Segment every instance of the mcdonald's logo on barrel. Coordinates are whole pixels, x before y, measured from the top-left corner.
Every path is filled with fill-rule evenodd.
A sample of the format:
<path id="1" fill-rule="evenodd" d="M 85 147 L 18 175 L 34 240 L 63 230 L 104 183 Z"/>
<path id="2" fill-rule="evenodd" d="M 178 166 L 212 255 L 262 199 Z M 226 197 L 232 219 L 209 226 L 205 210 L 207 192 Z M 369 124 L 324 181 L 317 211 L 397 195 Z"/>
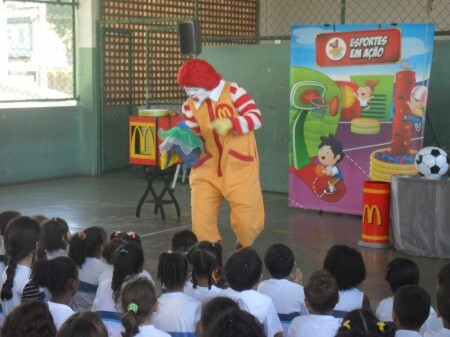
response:
<path id="1" fill-rule="evenodd" d="M 365 181 L 363 189 L 363 201 L 362 224 L 362 236 L 358 244 L 362 246 L 374 248 L 384 248 L 389 246 L 389 234 L 390 212 L 390 183 L 378 181 Z"/>

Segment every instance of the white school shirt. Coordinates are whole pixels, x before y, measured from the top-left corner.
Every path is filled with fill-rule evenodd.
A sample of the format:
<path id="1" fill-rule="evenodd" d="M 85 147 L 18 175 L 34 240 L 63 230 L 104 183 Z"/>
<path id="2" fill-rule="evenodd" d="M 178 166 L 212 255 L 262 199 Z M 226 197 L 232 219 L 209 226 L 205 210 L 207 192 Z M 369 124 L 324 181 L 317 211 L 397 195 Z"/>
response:
<path id="1" fill-rule="evenodd" d="M 375 315 L 379 321 L 386 322 L 392 322 L 393 320 L 392 314 L 393 304 L 393 296 L 384 299 L 380 301 L 376 309 L 375 314 Z"/>
<path id="2" fill-rule="evenodd" d="M 57 329 L 58 331 L 62 325 L 69 317 L 75 313 L 68 305 L 57 303 L 50 301 L 48 301 L 48 307 L 51 314 L 53 318 L 54 323 Z"/>
<path id="3" fill-rule="evenodd" d="M 112 279 L 113 275 L 113 265 L 107 264 L 105 263 L 106 266 L 104 270 L 101 275 L 100 274 L 99 281 L 100 283 L 105 280 Z M 155 284 L 155 283 L 151 275 L 148 271 L 144 270 L 139 274 L 139 276 L 143 276 L 147 278 L 151 281 L 154 286 Z"/>
<path id="4" fill-rule="evenodd" d="M 163 293 L 158 299 L 157 311 L 152 315 L 152 322 L 155 327 L 172 335 L 183 334 L 186 336 L 195 336 L 195 331 L 196 325 L 200 318 L 201 312 L 201 302 L 196 300 L 182 292 L 174 292 L 170 293 Z"/>
<path id="5" fill-rule="evenodd" d="M 417 331 L 409 330 L 397 330 L 395 333 L 395 337 L 422 337 Z"/>
<path id="6" fill-rule="evenodd" d="M 5 317 L 16 307 L 21 304 L 22 295 L 23 289 L 28 282 L 30 277 L 31 271 L 29 267 L 22 265 L 18 264 L 16 267 L 12 290 L 12 299 L 8 300 L 1 301 L 2 310 Z M 2 287 L 5 282 L 7 278 L 6 273 L 6 268 L 3 273 L 2 282 Z"/>
<path id="7" fill-rule="evenodd" d="M 309 314 L 311 315 L 300 316 L 295 318 L 292 322 L 288 330 L 287 337 L 333 337 L 336 335 L 337 331 L 340 326 L 340 323 L 338 319 L 330 315 L 325 315 Z"/>
<path id="8" fill-rule="evenodd" d="M 184 293 L 189 296 L 203 303 L 204 303 L 215 297 L 219 296 L 219 293 L 221 293 L 222 289 L 215 286 L 216 285 L 211 285 L 211 289 L 208 289 L 208 287 L 196 286 L 198 287 L 194 288 L 192 283 L 188 281 L 185 285 L 184 289 Z"/>
<path id="9" fill-rule="evenodd" d="M 430 315 L 422 326 L 419 332 L 420 334 L 424 335 L 425 332 L 437 331 L 442 329 L 444 328 L 443 321 L 441 317 L 438 317 L 436 312 L 430 312 Z"/>
<path id="10" fill-rule="evenodd" d="M 426 337 L 450 337 L 450 330 L 445 328 L 443 328 L 437 331 L 429 331 L 425 332 L 423 336 Z"/>
<path id="11" fill-rule="evenodd" d="M 271 278 L 260 283 L 257 288 L 257 291 L 270 297 L 274 304 L 278 314 L 288 314 L 296 312 L 300 314 L 308 314 L 304 312 L 306 308 L 304 304 L 304 298 L 305 298 L 303 286 L 286 279 L 277 279 Z"/>
<path id="12" fill-rule="evenodd" d="M 362 308 L 363 304 L 364 293 L 356 288 L 352 288 L 354 289 L 342 290 L 339 291 L 339 300 L 335 307 L 334 307 L 333 311 L 349 312 L 353 310 Z"/>
<path id="13" fill-rule="evenodd" d="M 236 291 L 230 288 L 227 288 L 220 293 L 220 296 L 225 296 L 237 300 L 237 301 L 242 309 L 247 311 L 257 318 L 259 322 L 263 325 L 264 330 L 267 337 L 273 337 L 276 333 L 284 331 L 271 298 L 254 290 Z"/>
<path id="14" fill-rule="evenodd" d="M 106 267 L 106 264 L 100 260 L 96 258 L 88 257 L 82 266 L 82 268 L 79 268 L 79 288 L 73 297 L 71 302 L 71 306 L 74 310 L 78 312 L 91 310 L 92 306 L 99 283 L 99 277 Z"/>
<path id="15" fill-rule="evenodd" d="M 53 258 L 60 257 L 60 256 L 67 257 L 68 256 L 68 252 L 66 250 L 62 249 L 58 249 L 50 251 L 45 250 L 46 258 L 48 260 L 55 259 Z"/>
<path id="16" fill-rule="evenodd" d="M 102 311 L 115 312 L 119 312 L 119 308 L 117 308 L 116 304 L 113 298 L 113 292 L 111 288 L 112 279 L 108 279 L 101 282 L 98 287 L 93 303 L 92 307 L 92 311 Z"/>
<path id="17" fill-rule="evenodd" d="M 392 296 L 381 300 L 376 309 L 375 315 L 379 321 L 386 322 L 393 322 L 392 312 L 393 308 L 393 301 L 394 297 Z M 420 334 L 424 334 L 422 333 L 429 330 L 437 330 L 443 327 L 443 322 L 441 327 L 439 324 L 439 320 L 433 308 L 430 306 L 430 313 L 428 318 L 422 326 L 420 330 Z"/>
<path id="18" fill-rule="evenodd" d="M 139 333 L 134 336 L 135 337 L 172 337 L 169 334 L 154 327 L 154 325 L 140 325 L 139 328 Z M 112 335 L 112 337 L 121 337 L 123 336 L 119 333 Z"/>
<path id="19" fill-rule="evenodd" d="M 257 286 L 257 291 L 270 297 L 274 304 L 283 327 L 283 336 L 287 336 L 288 329 L 293 319 L 298 316 L 309 314 L 304 303 L 304 287 L 286 279 L 277 279 L 271 278 L 263 281 Z"/>

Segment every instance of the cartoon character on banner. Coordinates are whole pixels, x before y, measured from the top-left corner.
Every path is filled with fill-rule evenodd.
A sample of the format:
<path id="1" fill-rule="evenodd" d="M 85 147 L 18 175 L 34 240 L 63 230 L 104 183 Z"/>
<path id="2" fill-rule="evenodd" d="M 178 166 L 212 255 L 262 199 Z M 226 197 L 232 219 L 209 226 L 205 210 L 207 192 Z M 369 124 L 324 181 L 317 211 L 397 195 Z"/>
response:
<path id="1" fill-rule="evenodd" d="M 357 98 L 360 103 L 361 109 L 364 110 L 369 110 L 370 108 L 369 101 L 374 97 L 373 93 L 376 87 L 380 81 L 379 80 L 371 79 L 366 79 L 363 86 L 360 86 L 355 93 L 352 94 Z"/>
<path id="2" fill-rule="evenodd" d="M 424 117 L 424 109 L 426 105 L 427 101 L 428 93 L 428 88 L 425 86 L 415 86 L 411 92 L 410 99 L 407 103 L 411 110 L 412 114 L 404 118 L 405 121 L 409 121 L 414 124 L 416 131 L 420 131 L 421 130 Z"/>
<path id="3" fill-rule="evenodd" d="M 345 155 L 344 154 L 342 143 L 338 140 L 337 140 L 333 134 L 329 134 L 329 136 L 320 136 L 321 143 L 319 145 L 318 155 L 317 157 L 320 164 L 317 165 L 315 170 L 317 177 L 315 184 L 315 188 L 320 198 L 325 199 L 331 199 L 328 201 L 335 201 L 341 199 L 347 190 L 343 181 L 344 177 L 341 169 L 337 164 L 343 160 Z"/>

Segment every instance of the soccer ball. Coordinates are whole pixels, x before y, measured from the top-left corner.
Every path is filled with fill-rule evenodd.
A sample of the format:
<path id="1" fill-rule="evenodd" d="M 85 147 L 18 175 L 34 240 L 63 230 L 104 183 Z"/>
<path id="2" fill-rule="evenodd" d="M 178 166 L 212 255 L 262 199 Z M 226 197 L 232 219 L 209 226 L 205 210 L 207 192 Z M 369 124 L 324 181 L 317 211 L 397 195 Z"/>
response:
<path id="1" fill-rule="evenodd" d="M 428 179 L 439 179 L 442 175 L 446 174 L 449 168 L 449 159 L 445 151 L 437 147 L 431 146 L 420 149 L 415 158 L 415 167 L 418 173 L 422 176 Z"/>

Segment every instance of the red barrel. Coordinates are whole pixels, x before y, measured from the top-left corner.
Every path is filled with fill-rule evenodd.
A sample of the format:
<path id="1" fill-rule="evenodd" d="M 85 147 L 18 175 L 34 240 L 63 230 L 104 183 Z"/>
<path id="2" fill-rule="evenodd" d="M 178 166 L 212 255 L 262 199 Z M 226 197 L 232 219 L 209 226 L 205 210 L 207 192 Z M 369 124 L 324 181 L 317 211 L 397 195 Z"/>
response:
<path id="1" fill-rule="evenodd" d="M 376 248 L 384 248 L 389 246 L 389 234 L 390 212 L 390 183 L 378 181 L 365 181 L 363 189 L 363 201 L 362 224 L 362 237 L 358 244 L 362 246 Z"/>

